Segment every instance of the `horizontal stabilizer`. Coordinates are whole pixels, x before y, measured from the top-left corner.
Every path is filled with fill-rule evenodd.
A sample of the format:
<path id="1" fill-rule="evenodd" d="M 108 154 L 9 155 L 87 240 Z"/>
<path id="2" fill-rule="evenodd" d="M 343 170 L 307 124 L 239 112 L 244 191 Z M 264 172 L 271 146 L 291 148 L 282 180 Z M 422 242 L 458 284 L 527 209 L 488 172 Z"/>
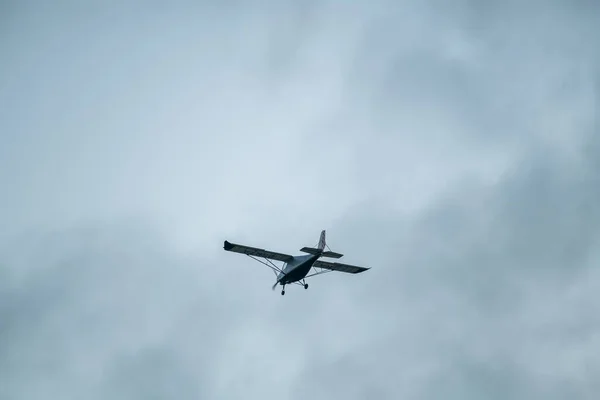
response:
<path id="1" fill-rule="evenodd" d="M 322 252 L 319 249 L 310 247 L 303 247 L 300 251 L 310 254 L 316 255 Z"/>
<path id="2" fill-rule="evenodd" d="M 322 252 L 322 251 L 316 248 L 308 247 L 303 247 L 300 251 L 310 254 L 316 255 L 320 254 L 322 257 L 333 258 L 339 258 L 343 257 L 343 254 L 338 253 L 330 251 L 326 251 Z"/>
<path id="3" fill-rule="evenodd" d="M 323 252 L 322 255 L 324 257 L 331 258 L 335 258 L 337 259 L 343 257 L 343 254 L 338 253 L 330 251 L 325 251 L 327 252 Z"/>

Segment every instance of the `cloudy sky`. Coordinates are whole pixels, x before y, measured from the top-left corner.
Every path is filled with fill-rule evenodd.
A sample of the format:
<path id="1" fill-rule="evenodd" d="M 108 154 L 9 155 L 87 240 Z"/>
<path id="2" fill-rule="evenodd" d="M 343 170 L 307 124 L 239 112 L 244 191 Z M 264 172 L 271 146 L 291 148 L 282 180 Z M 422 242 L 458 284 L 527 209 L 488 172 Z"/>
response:
<path id="1" fill-rule="evenodd" d="M 286 1 L 167 3 L 42 2 L 0 1 L 0 270 L 0 398 L 5 399 L 461 399 L 595 399 L 600 391 L 600 200 L 600 106 L 600 9 L 594 1 L 383 1 Z M 320 229 L 327 229 L 329 247 L 344 254 L 345 262 L 373 267 L 363 275 L 329 274 L 311 280 L 308 291 L 293 285 L 284 296 L 270 290 L 274 277 L 267 268 L 244 256 L 223 252 L 223 239 L 290 253 L 317 243 Z"/>

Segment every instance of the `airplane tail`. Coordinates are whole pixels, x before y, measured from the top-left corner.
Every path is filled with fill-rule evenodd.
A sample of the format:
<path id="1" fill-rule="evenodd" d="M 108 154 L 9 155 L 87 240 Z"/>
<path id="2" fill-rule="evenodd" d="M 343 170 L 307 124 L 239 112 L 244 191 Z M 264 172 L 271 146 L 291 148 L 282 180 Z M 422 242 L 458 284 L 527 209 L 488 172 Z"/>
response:
<path id="1" fill-rule="evenodd" d="M 324 230 L 322 230 L 319 241 L 318 245 L 318 249 L 323 251 L 326 245 L 326 231 Z"/>
<path id="2" fill-rule="evenodd" d="M 342 254 L 330 251 L 324 251 L 326 244 L 326 232 L 327 231 L 323 230 L 320 235 L 319 243 L 317 248 L 307 247 L 303 247 L 300 251 L 311 254 L 315 255 L 319 254 L 323 257 L 336 258 L 340 258 L 343 256 Z"/>

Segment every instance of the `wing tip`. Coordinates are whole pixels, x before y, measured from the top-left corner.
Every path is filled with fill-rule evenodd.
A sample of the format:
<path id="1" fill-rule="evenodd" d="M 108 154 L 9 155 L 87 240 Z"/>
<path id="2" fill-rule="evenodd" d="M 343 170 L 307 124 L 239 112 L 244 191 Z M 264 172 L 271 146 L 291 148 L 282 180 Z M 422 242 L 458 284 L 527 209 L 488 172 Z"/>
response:
<path id="1" fill-rule="evenodd" d="M 356 274 L 360 273 L 365 272 L 371 269 L 371 267 L 358 267 L 362 269 L 357 270 L 355 273 Z"/>
<path id="2" fill-rule="evenodd" d="M 225 251 L 226 249 L 227 251 L 232 249 L 233 247 L 233 245 L 228 241 L 226 240 L 225 239 L 223 247 Z"/>

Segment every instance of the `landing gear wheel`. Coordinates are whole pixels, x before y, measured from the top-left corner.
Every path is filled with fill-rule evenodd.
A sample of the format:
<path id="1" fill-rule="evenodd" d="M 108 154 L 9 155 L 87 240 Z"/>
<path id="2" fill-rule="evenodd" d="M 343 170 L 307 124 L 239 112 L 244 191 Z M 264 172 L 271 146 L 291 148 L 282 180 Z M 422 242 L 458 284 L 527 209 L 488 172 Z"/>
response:
<path id="1" fill-rule="evenodd" d="M 304 287 L 306 289 L 308 289 L 308 284 L 305 284 Z"/>
<path id="2" fill-rule="evenodd" d="M 281 295 L 285 295 L 285 290 L 282 290 Z"/>

